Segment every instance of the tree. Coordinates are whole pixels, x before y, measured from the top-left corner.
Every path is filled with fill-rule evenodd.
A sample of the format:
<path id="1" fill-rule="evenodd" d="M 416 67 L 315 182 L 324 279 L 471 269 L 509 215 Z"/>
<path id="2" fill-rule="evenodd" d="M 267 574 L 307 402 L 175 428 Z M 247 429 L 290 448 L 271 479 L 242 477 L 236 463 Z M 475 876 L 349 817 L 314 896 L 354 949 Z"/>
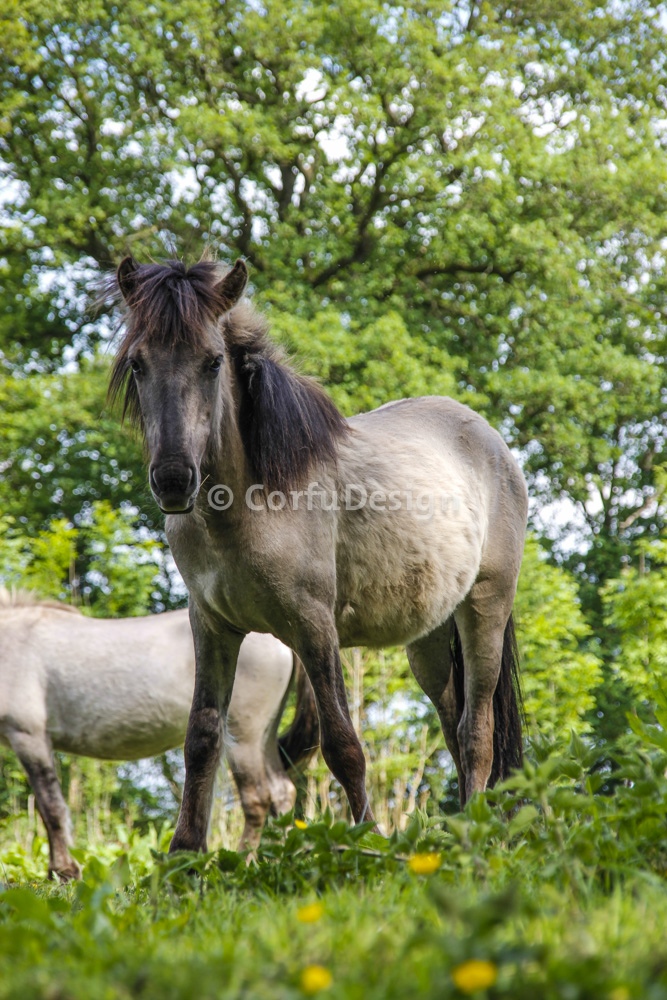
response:
<path id="1" fill-rule="evenodd" d="M 15 518 L 24 533 L 33 534 L 55 518 L 73 520 L 91 504 L 104 499 L 115 506 L 130 502 L 141 507 L 140 518 L 147 527 L 161 527 L 158 509 L 150 496 L 140 442 L 127 428 L 121 428 L 118 416 L 107 411 L 105 401 L 109 365 L 108 358 L 93 364 L 84 363 L 77 372 L 27 375 L 21 372 L 0 377 L 0 408 L 3 414 L 3 428 L 0 446 L 0 505 L 4 513 Z"/>
<path id="2" fill-rule="evenodd" d="M 546 561 L 546 554 L 534 537 L 528 537 L 526 544 L 515 604 L 516 627 L 521 658 L 521 671 L 525 711 L 531 734 L 548 740 L 568 736 L 570 732 L 585 733 L 591 730 L 590 714 L 595 705 L 596 691 L 603 678 L 590 627 L 584 617 L 575 579 L 562 568 L 551 565 Z"/>
<path id="3" fill-rule="evenodd" d="M 667 543 L 664 539 L 646 540 L 640 542 L 639 565 L 627 565 L 618 577 L 607 582 L 602 594 L 607 624 L 616 638 L 614 670 L 619 681 L 629 689 L 628 710 L 646 709 L 653 701 L 656 685 L 662 683 L 667 675 Z"/>
<path id="4" fill-rule="evenodd" d="M 225 256 L 248 255 L 259 300 L 281 314 L 299 314 L 319 326 L 323 306 L 340 316 L 358 342 L 372 350 L 382 329 L 374 325 L 389 312 L 402 319 L 409 355 L 422 358 L 422 383 L 439 385 L 444 352 L 448 377 L 520 447 L 533 493 L 542 501 L 566 496 L 582 510 L 590 557 L 582 569 L 597 580 L 609 574 L 620 550 L 647 526 L 633 516 L 640 510 L 659 528 L 663 510 L 655 502 L 654 470 L 664 459 L 661 355 L 664 345 L 662 244 L 667 193 L 664 150 L 664 33 L 659 11 L 644 0 L 602 8 L 587 0 L 565 5 L 486 2 L 469 8 L 447 0 L 388 9 L 376 0 L 343 0 L 334 19 L 323 2 L 286 3 L 260 11 L 241 0 L 159 0 L 150 6 L 97 1 L 86 7 L 54 1 L 15 8 L 19 31 L 8 21 L 2 75 L 5 123 L 0 149 L 16 193 L 8 214 L 5 245 L 11 295 L 29 258 L 22 309 L 63 264 L 104 268 L 130 244 L 140 252 L 163 252 L 165 243 L 188 250 L 211 238 Z M 346 368 L 330 371 L 333 387 L 350 376 Z M 598 553 L 614 537 L 610 559 Z M 72 322 L 65 303 L 61 321 Z"/>
<path id="5" fill-rule="evenodd" d="M 55 519 L 44 529 L 32 536 L 17 531 L 14 518 L 4 514 L 0 519 L 2 550 L 0 557 L 0 580 L 5 586 L 33 590 L 42 597 L 62 600 L 81 606 L 97 617 L 128 617 L 163 608 L 170 592 L 170 582 L 162 548 L 148 531 L 136 528 L 136 512 L 130 508 L 112 509 L 108 502 L 95 502 L 76 525 L 63 518 Z"/>

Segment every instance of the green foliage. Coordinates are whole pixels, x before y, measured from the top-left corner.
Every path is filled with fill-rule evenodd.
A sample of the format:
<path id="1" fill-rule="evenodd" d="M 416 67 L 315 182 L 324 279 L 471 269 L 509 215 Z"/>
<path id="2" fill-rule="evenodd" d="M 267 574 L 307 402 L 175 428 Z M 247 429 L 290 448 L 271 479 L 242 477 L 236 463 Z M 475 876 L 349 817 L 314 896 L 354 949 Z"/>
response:
<path id="1" fill-rule="evenodd" d="M 75 562 L 76 556 L 75 542 L 76 536 L 75 528 L 64 519 L 53 521 L 47 530 L 40 532 L 35 539 L 27 539 L 17 530 L 14 518 L 5 514 L 0 521 L 0 531 L 3 543 L 1 575 L 4 583 L 10 586 L 20 583 L 23 588 L 32 590 L 44 597 L 53 595 L 57 598 L 64 594 L 65 583 Z"/>
<path id="2" fill-rule="evenodd" d="M 595 705 L 595 689 L 602 682 L 601 663 L 594 650 L 590 628 L 584 617 L 574 578 L 562 568 L 549 564 L 536 539 L 530 536 L 526 542 L 515 606 L 517 634 L 521 657 L 521 673 L 526 715 L 532 732 L 548 739 L 564 736 L 573 730 L 579 733 L 587 732 L 591 726 L 586 716 Z"/>
<path id="3" fill-rule="evenodd" d="M 318 313 L 311 319 L 290 316 L 285 302 L 283 312 L 273 307 L 270 313 L 272 331 L 295 355 L 299 364 L 331 387 L 332 397 L 343 412 L 350 415 L 375 408 L 392 399 L 433 394 L 455 395 L 457 391 L 453 362 L 443 350 L 411 336 L 403 318 L 396 312 L 389 312 L 370 324 L 345 322 L 337 312 Z"/>
<path id="4" fill-rule="evenodd" d="M 665 367 L 655 363 L 664 346 L 662 239 L 667 187 L 663 118 L 664 26 L 658 9 L 645 0 L 601 8 L 588 0 L 571 5 L 490 3 L 465 9 L 450 0 L 388 8 L 378 0 L 343 0 L 335 17 L 317 0 L 257 8 L 241 0 L 159 0 L 145 4 L 30 2 L 9 8 L 0 39 L 3 48 L 0 152 L 14 186 L 3 226 L 5 353 L 11 364 L 24 365 L 32 350 L 46 365 L 68 339 L 80 351 L 99 335 L 99 327 L 81 322 L 79 292 L 128 247 L 160 256 L 168 246 L 195 255 L 209 238 L 227 260 L 240 253 L 250 259 L 257 298 L 275 312 L 304 318 L 319 339 L 318 325 L 349 324 L 353 356 L 327 376 L 344 406 L 375 405 L 401 387 L 456 385 L 523 450 L 533 493 L 546 500 L 567 496 L 582 509 L 588 545 L 602 532 L 630 545 L 640 525 L 621 527 L 654 492 L 665 445 L 661 421 Z M 661 507 L 646 518 L 662 525 Z M 610 570 L 604 558 L 591 569 Z M 398 355 L 385 341 L 397 337 Z"/>
<path id="5" fill-rule="evenodd" d="M 649 702 L 654 695 L 656 683 L 667 675 L 667 541 L 648 539 L 640 543 L 640 566 L 626 566 L 618 578 L 608 581 L 602 592 L 607 624 L 613 631 L 617 644 L 615 652 L 614 667 L 618 675 L 632 690 L 638 701 Z"/>
<path id="6" fill-rule="evenodd" d="M 667 997 L 664 951 L 667 791 L 667 753 L 649 742 L 621 760 L 621 780 L 610 792 L 595 755 L 575 736 L 568 745 L 543 752 L 501 788 L 472 800 L 463 814 L 438 821 L 417 817 L 405 831 L 385 840 L 363 827 L 351 828 L 327 816 L 299 829 L 288 816 L 271 824 L 253 863 L 224 849 L 205 855 L 164 855 L 170 830 L 139 837 L 119 828 L 117 842 L 99 852 L 76 851 L 84 872 L 81 884 L 61 888 L 41 881 L 33 857 L 5 848 L 0 855 L 7 885 L 0 893 L 0 952 L 5 960 L 0 998 L 47 995 L 54 982 L 67 998 L 132 996 L 137 990 L 171 1000 L 190 996 L 296 998 L 306 993 L 304 970 L 314 964 L 330 972 L 329 996 L 456 998 L 471 994 L 499 998 L 657 998 Z M 438 856 L 429 874 L 420 874 L 413 856 Z"/>
<path id="7" fill-rule="evenodd" d="M 162 551 L 149 533 L 134 528 L 135 513 L 128 508 L 113 509 L 107 501 L 93 503 L 76 526 L 62 518 L 53 521 L 33 538 L 19 532 L 12 516 L 0 517 L 0 536 L 3 542 L 0 560 L 0 577 L 6 585 L 33 590 L 41 596 L 81 603 L 97 617 L 124 617 L 147 613 L 156 599 Z"/>
<path id="8" fill-rule="evenodd" d="M 34 374 L 28 377 L 21 373 L 0 375 L 0 407 L 3 413 L 2 439 L 0 446 L 0 501 L 3 513 L 14 517 L 26 534 L 33 535 L 57 517 L 73 521 L 93 502 L 105 500 L 117 506 L 130 501 L 141 510 L 137 521 L 155 528 L 157 508 L 150 496 L 140 444 L 126 429 L 121 428 L 118 416 L 105 410 L 109 361 L 102 359 L 95 363 L 85 363 L 78 371 L 53 375 Z"/>

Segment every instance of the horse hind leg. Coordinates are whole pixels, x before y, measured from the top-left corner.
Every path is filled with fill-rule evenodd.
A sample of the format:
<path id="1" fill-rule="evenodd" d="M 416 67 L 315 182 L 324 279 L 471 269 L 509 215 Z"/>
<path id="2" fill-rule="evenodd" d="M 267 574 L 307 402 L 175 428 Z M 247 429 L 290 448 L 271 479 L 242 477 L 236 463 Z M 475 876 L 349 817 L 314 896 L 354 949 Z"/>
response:
<path id="1" fill-rule="evenodd" d="M 264 755 L 249 751 L 247 747 L 237 745 L 232 753 L 228 753 L 228 759 L 239 794 L 244 816 L 244 826 L 238 847 L 240 851 L 247 850 L 254 851 L 260 843 L 262 831 L 269 813 L 276 817 L 290 811 L 294 806 L 296 799 L 296 789 L 283 770 L 282 775 L 268 766 Z M 282 766 L 278 759 L 278 767 Z"/>
<path id="2" fill-rule="evenodd" d="M 293 654 L 290 670 L 285 672 L 282 696 L 277 700 L 273 698 L 266 708 L 266 722 L 262 740 L 262 750 L 264 770 L 270 793 L 270 811 L 272 816 L 277 817 L 291 811 L 296 803 L 297 793 L 295 785 L 288 775 L 284 765 L 279 744 L 278 734 L 283 714 L 288 700 L 294 677 L 297 672 L 297 661 Z M 294 721 L 297 722 L 299 713 L 299 692 L 297 688 L 297 714 Z"/>
<path id="3" fill-rule="evenodd" d="M 438 714 L 447 746 L 456 767 L 460 799 L 463 806 L 465 798 L 465 778 L 462 764 L 457 730 L 463 709 L 462 698 L 462 688 L 456 673 L 461 667 L 454 655 L 451 647 L 452 627 L 451 622 L 446 622 L 433 632 L 409 645 L 406 650 L 412 671 L 421 688 L 433 704 Z"/>
<path id="4" fill-rule="evenodd" d="M 278 730 L 290 690 L 294 665 L 292 655 L 286 663 L 285 658 L 271 653 L 258 671 L 251 670 L 242 650 L 239 662 L 228 718 L 227 758 L 237 786 L 245 818 L 245 824 L 238 850 L 253 850 L 258 846 L 268 813 L 278 816 L 291 810 L 296 802 L 296 790 L 282 765 L 278 742 Z"/>
<path id="5" fill-rule="evenodd" d="M 502 778 L 521 761 L 520 718 L 512 680 L 513 662 L 513 629 L 510 618 L 515 586 L 502 586 L 500 582 L 487 579 L 477 582 L 455 613 L 456 626 L 459 630 L 464 664 L 464 708 L 457 731 L 462 767 L 465 777 L 465 796 L 466 802 L 475 792 L 484 791 L 490 778 Z"/>
<path id="6" fill-rule="evenodd" d="M 71 838 L 69 812 L 62 793 L 55 770 L 49 744 L 45 734 L 36 734 L 14 731 L 9 733 L 10 744 L 25 770 L 35 795 L 36 804 L 46 828 L 49 844 L 49 879 L 56 875 L 65 881 L 79 878 L 81 873 L 78 865 L 70 853 Z"/>
<path id="7" fill-rule="evenodd" d="M 227 758 L 240 798 L 245 822 L 238 849 L 254 851 L 258 847 L 268 814 L 280 815 L 293 809 L 296 798 L 296 790 L 283 768 L 279 757 L 277 735 L 273 727 L 267 736 L 266 732 L 249 731 L 241 733 L 230 728 L 232 737 L 227 744 Z"/>
<path id="8" fill-rule="evenodd" d="M 296 804 L 297 794 L 296 788 L 286 771 L 281 758 L 278 741 L 277 727 L 271 733 L 265 746 L 264 759 L 265 772 L 269 783 L 271 804 L 270 809 L 272 816 L 277 817 L 291 811 Z"/>

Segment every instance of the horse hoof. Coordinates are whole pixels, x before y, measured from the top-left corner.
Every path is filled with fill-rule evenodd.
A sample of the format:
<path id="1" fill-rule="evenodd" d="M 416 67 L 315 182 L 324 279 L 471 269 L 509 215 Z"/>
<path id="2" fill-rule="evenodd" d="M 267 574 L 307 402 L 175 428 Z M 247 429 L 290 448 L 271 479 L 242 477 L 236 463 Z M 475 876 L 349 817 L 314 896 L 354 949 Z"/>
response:
<path id="1" fill-rule="evenodd" d="M 81 871 L 77 863 L 73 861 L 72 862 L 57 868 L 49 867 L 48 876 L 48 880 L 56 880 L 63 883 L 68 883 L 71 881 L 78 881 L 81 877 Z"/>
<path id="2" fill-rule="evenodd" d="M 195 853 L 206 852 L 207 847 L 206 843 L 195 843 L 194 841 L 182 836 L 175 835 L 172 840 L 169 847 L 169 855 L 179 851 L 186 851 Z"/>

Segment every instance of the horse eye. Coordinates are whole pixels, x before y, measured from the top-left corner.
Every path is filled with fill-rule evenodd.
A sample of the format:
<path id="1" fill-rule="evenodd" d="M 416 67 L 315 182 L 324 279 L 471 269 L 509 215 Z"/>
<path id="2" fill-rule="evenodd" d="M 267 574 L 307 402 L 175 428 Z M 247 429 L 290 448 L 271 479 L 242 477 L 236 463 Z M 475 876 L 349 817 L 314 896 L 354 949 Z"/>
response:
<path id="1" fill-rule="evenodd" d="M 141 366 L 136 359 L 131 359 L 129 363 L 132 372 L 136 375 L 141 374 L 142 370 Z"/>
<path id="2" fill-rule="evenodd" d="M 218 356 L 210 363 L 209 368 L 212 372 L 217 372 L 220 370 L 222 362 L 222 357 Z"/>

